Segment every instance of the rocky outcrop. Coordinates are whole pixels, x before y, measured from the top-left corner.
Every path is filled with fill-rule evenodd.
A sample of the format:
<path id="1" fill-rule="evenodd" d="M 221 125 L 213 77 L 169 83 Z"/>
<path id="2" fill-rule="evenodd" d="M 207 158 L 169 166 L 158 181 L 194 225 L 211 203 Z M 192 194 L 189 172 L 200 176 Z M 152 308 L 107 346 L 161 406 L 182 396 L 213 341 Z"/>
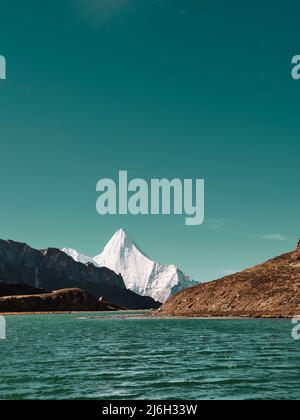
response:
<path id="1" fill-rule="evenodd" d="M 167 301 L 156 314 L 170 316 L 200 316 L 207 317 L 211 316 L 256 317 L 292 317 L 300 314 L 300 241 L 294 251 L 275 258 L 267 262 L 244 271 L 221 279 L 216 281 L 199 285 L 181 292 Z"/>
<path id="2" fill-rule="evenodd" d="M 66 288 L 78 288 L 85 289 L 98 298 L 104 296 L 111 302 L 117 305 L 131 309 L 145 309 L 158 308 L 159 304 L 152 299 L 140 296 L 127 289 L 121 276 L 104 267 L 99 268 L 92 265 L 86 265 L 75 261 L 65 253 L 57 249 L 51 248 L 44 250 L 36 250 L 25 244 L 12 241 L 6 241 L 0 240 L 0 281 L 10 284 L 26 284 L 49 291 Z"/>
<path id="3" fill-rule="evenodd" d="M 101 302 L 96 298 L 86 291 L 79 289 L 66 289 L 62 290 L 56 291 L 50 293 L 31 295 L 0 297 L 0 312 L 10 313 L 15 312 L 20 312 L 24 313 L 29 312 L 55 312 L 78 311 L 109 311 L 122 309 L 103 301 Z"/>

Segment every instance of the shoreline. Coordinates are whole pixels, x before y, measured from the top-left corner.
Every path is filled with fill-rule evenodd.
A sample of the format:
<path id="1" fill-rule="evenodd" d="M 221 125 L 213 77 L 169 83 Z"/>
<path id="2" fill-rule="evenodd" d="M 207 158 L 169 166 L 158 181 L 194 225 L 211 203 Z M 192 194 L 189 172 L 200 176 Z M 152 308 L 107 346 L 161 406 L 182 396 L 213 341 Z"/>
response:
<path id="1" fill-rule="evenodd" d="M 226 313 L 228 314 L 220 313 L 191 313 L 179 314 L 163 313 L 159 314 L 159 311 L 151 316 L 161 318 L 161 317 L 174 318 L 187 318 L 194 319 L 192 318 L 201 319 L 293 319 L 298 314 L 282 314 L 266 312 L 266 313 L 247 312 L 243 314 L 239 313 Z"/>
<path id="2" fill-rule="evenodd" d="M 13 315 L 11 316 L 28 315 L 54 315 L 79 314 L 90 314 L 94 312 L 92 311 L 46 311 L 42 312 L 0 312 L 0 316 L 6 316 Z M 111 313 L 111 314 L 116 313 L 123 312 L 121 311 L 103 311 L 105 312 L 98 311 L 94 311 L 96 315 L 96 313 Z"/>
<path id="3" fill-rule="evenodd" d="M 194 315 L 190 314 L 182 315 L 171 315 L 167 314 L 165 315 L 153 314 L 147 310 L 142 314 L 143 310 L 127 310 L 125 311 L 106 311 L 108 312 L 95 311 L 94 316 L 92 311 L 56 311 L 34 312 L 0 312 L 0 316 L 20 316 L 60 315 L 82 315 L 82 319 L 141 319 L 147 320 L 151 319 L 162 320 L 178 320 L 182 319 L 189 320 L 197 319 L 206 320 L 289 320 L 293 319 L 295 315 L 282 316 L 276 315 L 257 315 L 253 316 L 245 315 L 206 315 L 200 314 Z M 126 314 L 126 312 L 130 312 L 130 314 Z"/>

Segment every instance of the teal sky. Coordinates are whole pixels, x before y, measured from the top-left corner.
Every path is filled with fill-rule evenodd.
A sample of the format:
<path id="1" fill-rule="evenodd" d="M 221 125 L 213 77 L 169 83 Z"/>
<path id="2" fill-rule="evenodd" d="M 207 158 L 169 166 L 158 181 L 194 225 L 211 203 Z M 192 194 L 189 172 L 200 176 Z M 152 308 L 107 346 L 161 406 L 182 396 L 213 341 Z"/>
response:
<path id="1" fill-rule="evenodd" d="M 215 0 L 95 0 L 33 1 L 1 0 L 0 25 L 0 54 L 6 56 L 8 80 L 0 82 L 0 184 L 1 190 L 0 237 L 26 242 L 37 248 L 70 246 L 92 256 L 98 253 L 116 229 L 124 227 L 148 255 L 164 263 L 173 263 L 198 280 L 213 279 L 229 272 L 236 271 L 293 248 L 300 233 L 299 224 L 300 205 L 299 184 L 300 136 L 300 82 L 291 79 L 291 58 L 300 53 L 299 0 L 253 0 L 249 2 Z M 206 178 L 206 223 L 199 227 L 186 227 L 181 216 L 99 216 L 95 209 L 97 180 L 106 177 L 116 178 L 119 170 L 127 170 L 130 177 L 153 178 Z"/>

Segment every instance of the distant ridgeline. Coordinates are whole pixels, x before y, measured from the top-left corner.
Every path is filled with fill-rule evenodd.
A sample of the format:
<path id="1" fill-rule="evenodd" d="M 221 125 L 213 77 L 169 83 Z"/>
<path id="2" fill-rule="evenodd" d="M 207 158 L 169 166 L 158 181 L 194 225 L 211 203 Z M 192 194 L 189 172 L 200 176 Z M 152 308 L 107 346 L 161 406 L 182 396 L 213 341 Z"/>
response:
<path id="1" fill-rule="evenodd" d="M 0 80 L 5 80 L 6 78 L 6 60 L 4 56 L 0 55 Z"/>

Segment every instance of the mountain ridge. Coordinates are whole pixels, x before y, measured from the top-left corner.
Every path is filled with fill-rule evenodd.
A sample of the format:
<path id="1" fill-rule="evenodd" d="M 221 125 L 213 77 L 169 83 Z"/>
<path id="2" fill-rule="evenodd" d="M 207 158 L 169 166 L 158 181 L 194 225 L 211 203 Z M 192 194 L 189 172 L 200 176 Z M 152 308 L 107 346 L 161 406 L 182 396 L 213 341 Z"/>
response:
<path id="1" fill-rule="evenodd" d="M 78 288 L 86 290 L 97 298 L 104 297 L 111 303 L 130 309 L 144 309 L 159 308 L 159 303 L 150 298 L 145 298 L 134 293 L 126 288 L 123 278 L 108 268 L 104 267 L 97 267 L 91 264 L 87 265 L 76 261 L 61 250 L 54 248 L 49 248 L 41 250 L 37 250 L 26 244 L 8 240 L 0 240 L 0 281 L 10 284 L 26 284 L 49 291 L 56 289 Z"/>

